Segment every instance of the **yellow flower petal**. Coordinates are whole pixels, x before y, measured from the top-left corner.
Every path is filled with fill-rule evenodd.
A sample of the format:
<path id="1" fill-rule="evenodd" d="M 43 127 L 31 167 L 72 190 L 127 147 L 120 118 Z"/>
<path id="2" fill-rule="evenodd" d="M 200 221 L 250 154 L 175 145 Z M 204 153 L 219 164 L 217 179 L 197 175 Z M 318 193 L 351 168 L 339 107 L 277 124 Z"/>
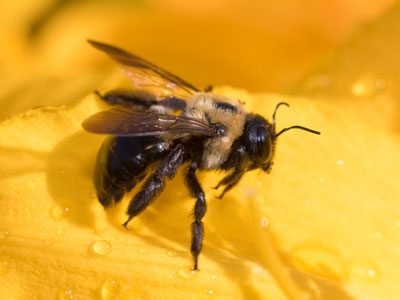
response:
<path id="1" fill-rule="evenodd" d="M 194 202 L 189 196 L 180 173 L 151 207 L 132 221 L 128 233 L 121 225 L 125 219 L 124 210 L 130 197 L 110 211 L 104 211 L 95 198 L 91 177 L 96 153 L 104 137 L 83 132 L 80 123 L 88 116 L 102 108 L 102 104 L 91 95 L 74 108 L 41 108 L 11 118 L 0 125 L 0 195 L 2 204 L 0 208 L 0 254 L 1 262 L 0 293 L 14 299 L 26 299 L 35 296 L 40 299 L 67 298 L 84 299 L 139 299 L 188 299 L 192 298 L 235 299 L 362 299 L 366 293 L 371 299 L 400 294 L 396 273 L 400 264 L 397 260 L 400 250 L 397 246 L 400 215 L 398 201 L 400 194 L 397 171 L 392 168 L 400 163 L 400 141 L 370 120 L 369 115 L 382 103 L 345 103 L 339 108 L 336 104 L 265 94 L 252 95 L 242 90 L 219 88 L 217 93 L 245 100 L 249 109 L 270 116 L 275 104 L 284 99 L 293 105 L 289 108 L 280 110 L 277 118 L 279 128 L 297 123 L 322 131 L 321 137 L 295 130 L 279 137 L 274 168 L 271 175 L 249 172 L 240 184 L 222 200 L 217 200 L 211 188 L 222 175 L 205 173 L 201 177 L 208 200 L 208 212 L 204 218 L 206 234 L 200 261 L 201 272 L 191 273 L 192 262 L 189 251 L 191 212 Z"/>

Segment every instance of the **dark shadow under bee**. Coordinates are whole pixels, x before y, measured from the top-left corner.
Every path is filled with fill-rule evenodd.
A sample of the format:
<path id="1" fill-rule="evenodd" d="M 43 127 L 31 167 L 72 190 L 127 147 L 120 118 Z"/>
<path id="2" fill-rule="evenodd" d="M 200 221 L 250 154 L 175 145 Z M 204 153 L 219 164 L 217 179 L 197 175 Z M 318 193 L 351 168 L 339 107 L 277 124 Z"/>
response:
<path id="1" fill-rule="evenodd" d="M 89 41 L 93 46 L 109 55 L 113 59 L 118 62 L 133 86 L 133 91 L 112 91 L 104 95 L 98 94 L 101 98 L 114 106 L 112 109 L 95 114 L 84 121 L 83 127 L 90 132 L 110 135 L 103 143 L 97 155 L 94 177 L 94 183 L 99 201 L 105 208 L 120 201 L 124 195 L 141 182 L 140 191 L 132 198 L 126 211 L 128 218 L 123 225 L 127 227 L 128 223 L 154 201 L 163 190 L 167 180 L 172 179 L 181 167 L 185 166 L 185 182 L 192 197 L 196 199 L 193 214 L 191 252 L 194 259 L 194 270 L 198 269 L 198 259 L 202 246 L 204 228 L 202 220 L 207 210 L 205 195 L 196 175 L 196 170 L 223 170 L 229 172 L 215 187 L 223 189 L 220 198 L 238 183 L 246 172 L 259 168 L 267 173 L 271 171 L 277 138 L 281 133 L 295 128 L 318 134 L 318 132 L 298 125 L 286 128 L 276 133 L 275 115 L 279 105 L 289 105 L 281 101 L 275 108 L 272 124 L 260 115 L 247 113 L 242 103 L 236 100 L 218 96 L 207 91 L 203 92 L 176 76 L 124 50 L 98 42 Z"/>

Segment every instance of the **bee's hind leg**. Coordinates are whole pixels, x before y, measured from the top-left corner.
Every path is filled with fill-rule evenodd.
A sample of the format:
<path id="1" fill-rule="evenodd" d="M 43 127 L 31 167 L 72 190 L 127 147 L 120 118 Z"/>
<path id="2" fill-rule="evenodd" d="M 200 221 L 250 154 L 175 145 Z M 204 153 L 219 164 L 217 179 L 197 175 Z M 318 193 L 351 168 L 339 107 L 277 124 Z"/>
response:
<path id="1" fill-rule="evenodd" d="M 187 172 L 186 177 L 186 183 L 191 193 L 191 195 L 197 199 L 195 205 L 193 213 L 195 219 L 192 225 L 192 236 L 191 251 L 194 261 L 194 270 L 198 270 L 198 258 L 202 248 L 202 243 L 204 232 L 204 226 L 202 220 L 205 214 L 207 209 L 204 192 L 198 181 L 196 177 L 195 172 L 199 165 L 195 162 L 192 162 Z"/>
<path id="2" fill-rule="evenodd" d="M 178 144 L 175 148 L 171 150 L 168 154 L 161 162 L 153 174 L 148 177 L 142 186 L 140 190 L 133 198 L 130 202 L 127 210 L 128 220 L 122 225 L 126 228 L 131 219 L 145 210 L 148 205 L 152 203 L 163 190 L 165 186 L 165 180 L 173 178 L 181 165 L 182 165 L 184 156 L 184 150 L 182 145 Z"/>

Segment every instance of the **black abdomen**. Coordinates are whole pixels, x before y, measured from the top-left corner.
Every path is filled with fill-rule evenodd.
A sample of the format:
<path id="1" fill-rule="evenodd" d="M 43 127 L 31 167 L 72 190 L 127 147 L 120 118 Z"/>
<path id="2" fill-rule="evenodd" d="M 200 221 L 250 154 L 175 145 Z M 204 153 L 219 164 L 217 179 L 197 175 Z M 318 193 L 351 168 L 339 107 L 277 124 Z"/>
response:
<path id="1" fill-rule="evenodd" d="M 121 200 L 124 193 L 129 191 L 139 182 L 145 177 L 146 171 L 150 164 L 159 160 L 165 154 L 166 150 L 163 146 L 162 140 L 154 136 L 138 137 L 120 137 L 110 136 L 105 139 L 97 155 L 94 173 L 94 182 L 97 195 L 99 200 L 104 207 L 109 206 L 113 201 L 117 202 Z"/>

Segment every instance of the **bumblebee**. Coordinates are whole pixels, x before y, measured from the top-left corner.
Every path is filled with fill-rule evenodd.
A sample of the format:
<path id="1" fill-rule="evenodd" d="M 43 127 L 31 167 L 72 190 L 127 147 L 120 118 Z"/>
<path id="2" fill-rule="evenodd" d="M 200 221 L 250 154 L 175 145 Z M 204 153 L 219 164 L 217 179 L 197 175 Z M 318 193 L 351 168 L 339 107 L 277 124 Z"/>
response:
<path id="1" fill-rule="evenodd" d="M 205 194 L 196 176 L 197 170 L 219 170 L 228 171 L 227 175 L 216 185 L 216 189 L 224 187 L 219 199 L 237 184 L 245 173 L 259 168 L 268 174 L 271 170 L 277 139 L 283 132 L 293 129 L 300 129 L 316 134 L 321 134 L 314 130 L 297 125 L 282 129 L 277 134 L 275 117 L 278 107 L 289 104 L 284 102 L 278 103 L 273 114 L 271 123 L 259 114 L 247 113 L 242 102 L 213 94 L 209 89 L 203 91 L 174 75 L 135 55 L 107 44 L 89 40 L 90 45 L 104 52 L 112 59 L 118 63 L 133 86 L 131 91 L 115 90 L 99 96 L 114 106 L 109 110 L 96 113 L 85 120 L 81 126 L 89 132 L 109 135 L 103 143 L 97 155 L 94 173 L 94 183 L 99 202 L 106 208 L 121 201 L 122 197 L 139 183 L 143 182 L 138 193 L 132 198 L 126 211 L 128 218 L 123 225 L 126 229 L 129 222 L 155 200 L 163 190 L 167 180 L 172 180 L 179 168 L 184 166 L 186 183 L 192 197 L 196 199 L 193 215 L 191 250 L 194 261 L 194 270 L 198 270 L 198 260 L 202 247 L 204 228 L 202 220 L 207 210 Z"/>

